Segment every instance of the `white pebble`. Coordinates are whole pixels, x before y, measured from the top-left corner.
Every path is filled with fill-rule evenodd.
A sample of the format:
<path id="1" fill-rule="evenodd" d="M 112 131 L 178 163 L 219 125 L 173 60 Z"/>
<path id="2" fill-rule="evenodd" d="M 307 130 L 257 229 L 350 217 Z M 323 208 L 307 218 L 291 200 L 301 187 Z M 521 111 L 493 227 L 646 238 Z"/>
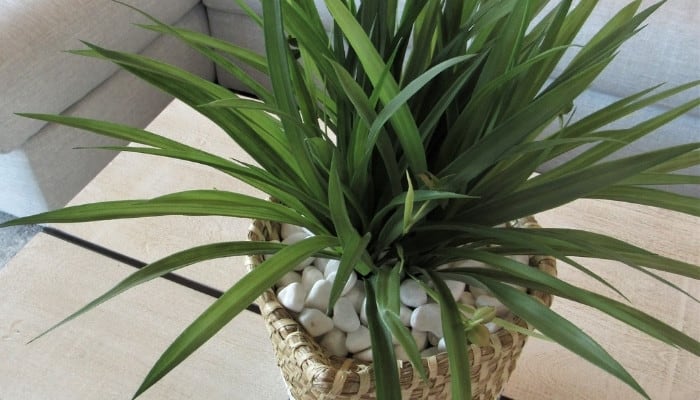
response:
<path id="1" fill-rule="evenodd" d="M 409 308 L 402 304 L 400 306 L 400 319 L 404 326 L 410 326 L 410 321 L 411 315 L 413 311 Z"/>
<path id="2" fill-rule="evenodd" d="M 484 324 L 489 331 L 490 333 L 494 333 L 500 330 L 502 328 L 493 322 L 489 322 L 485 324 Z"/>
<path id="3" fill-rule="evenodd" d="M 348 293 L 354 288 L 357 281 L 357 276 L 355 272 L 351 270 L 351 273 L 346 282 L 341 293 L 341 296 L 346 294 Z M 337 274 L 337 271 L 328 275 L 326 279 L 331 282 L 334 282 Z"/>
<path id="4" fill-rule="evenodd" d="M 302 231 L 298 231 L 291 234 L 288 236 L 283 238 L 282 243 L 291 245 L 299 242 L 311 236 L 313 236 L 307 232 Z"/>
<path id="5" fill-rule="evenodd" d="M 371 340 L 370 333 L 368 328 L 364 326 L 360 326 L 360 328 L 355 331 L 348 333 L 346 339 L 346 346 L 349 352 L 353 353 L 357 353 L 363 351 L 371 346 Z"/>
<path id="6" fill-rule="evenodd" d="M 471 292 L 467 291 L 466 291 L 464 292 L 463 292 L 459 300 L 460 303 L 465 305 L 472 306 L 472 308 L 475 304 L 475 299 Z"/>
<path id="7" fill-rule="evenodd" d="M 290 284 L 296 282 L 298 283 L 301 282 L 301 275 L 298 273 L 294 271 L 290 271 L 277 281 L 276 286 L 279 290 Z"/>
<path id="8" fill-rule="evenodd" d="M 443 352 L 447 350 L 446 347 L 446 343 L 444 338 L 441 338 L 438 342 L 438 343 L 437 347 L 439 352 Z"/>
<path id="9" fill-rule="evenodd" d="M 363 324 L 366 325 L 368 324 L 366 309 L 366 296 L 363 300 L 361 307 L 360 314 L 360 319 Z"/>
<path id="10" fill-rule="evenodd" d="M 360 326 L 360 320 L 358 315 L 355 310 L 351 301 L 342 297 L 337 300 L 333 310 L 333 320 L 335 327 L 345 332 L 352 332 L 358 330 Z"/>
<path id="11" fill-rule="evenodd" d="M 308 238 L 312 234 L 305 228 L 296 225 L 288 224 L 281 224 L 280 234 L 282 238 L 286 238 L 296 233 L 301 232 L 306 234 Z"/>
<path id="12" fill-rule="evenodd" d="M 317 337 L 329 332 L 333 329 L 333 321 L 327 316 L 319 310 L 312 308 L 304 308 L 297 318 L 298 322 L 304 327 L 311 336 Z"/>
<path id="13" fill-rule="evenodd" d="M 332 283 L 328 281 L 324 280 L 319 280 L 314 284 L 309 292 L 305 303 L 307 307 L 313 308 L 326 312 L 330 298 L 331 291 L 332 287 Z"/>
<path id="14" fill-rule="evenodd" d="M 277 296 L 279 301 L 283 306 L 289 310 L 294 312 L 298 312 L 302 310 L 304 306 L 304 302 L 306 297 L 306 292 L 303 287 L 299 282 L 294 282 L 280 290 Z"/>
<path id="15" fill-rule="evenodd" d="M 326 265 L 323 272 L 324 272 L 324 276 L 327 280 L 331 273 L 336 273 L 338 269 L 340 264 L 340 260 L 329 260 L 326 264 Z"/>
<path id="16" fill-rule="evenodd" d="M 308 266 L 303 269 L 301 276 L 301 283 L 308 292 L 312 288 L 317 281 L 324 279 L 323 272 L 312 266 Z"/>
<path id="17" fill-rule="evenodd" d="M 479 261 L 473 260 L 462 260 L 460 261 L 456 261 L 451 264 L 453 268 L 492 268 L 490 269 L 494 268 L 490 266 L 489 265 Z"/>
<path id="18" fill-rule="evenodd" d="M 438 354 L 438 350 L 437 347 L 429 347 L 421 351 L 421 357 L 425 358 L 434 356 Z"/>
<path id="19" fill-rule="evenodd" d="M 491 307 L 495 308 L 496 314 L 500 317 L 507 315 L 509 311 L 507 307 L 504 305 L 497 299 L 491 296 L 486 295 L 482 295 L 477 297 L 475 303 L 478 308 L 485 307 Z"/>
<path id="20" fill-rule="evenodd" d="M 346 294 L 344 295 L 347 299 L 351 301 L 357 313 L 360 313 L 363 302 L 365 298 L 364 286 L 362 282 L 358 280 L 354 287 Z"/>
<path id="21" fill-rule="evenodd" d="M 426 292 L 420 284 L 410 278 L 401 283 L 400 288 L 400 299 L 403 304 L 409 307 L 418 307 L 426 303 L 428 299 Z"/>
<path id="22" fill-rule="evenodd" d="M 440 308 L 439 304 L 435 303 L 428 303 L 417 308 L 412 312 L 410 323 L 413 328 L 418 330 L 430 332 L 439 337 L 443 337 Z"/>
<path id="23" fill-rule="evenodd" d="M 358 353 L 355 353 L 353 357 L 361 361 L 368 362 L 373 362 L 373 358 L 372 349 L 370 348 Z"/>
<path id="24" fill-rule="evenodd" d="M 323 348 L 327 350 L 330 355 L 341 357 L 344 357 L 349 353 L 345 344 L 346 336 L 345 332 L 338 329 L 334 329 L 329 332 L 325 334 L 319 343 Z"/>
<path id="25" fill-rule="evenodd" d="M 324 272 L 327 264 L 330 260 L 331 261 L 330 259 L 320 258 L 316 258 L 313 264 L 322 272 Z"/>
<path id="26" fill-rule="evenodd" d="M 304 231 L 300 231 L 294 233 L 287 237 L 283 239 L 282 243 L 284 244 L 291 245 L 296 243 L 313 235 L 308 232 Z M 305 267 L 313 263 L 314 261 L 314 257 L 309 257 L 301 262 L 294 270 L 301 271 Z"/>
<path id="27" fill-rule="evenodd" d="M 452 295 L 452 296 L 455 301 L 459 300 L 461 296 L 465 291 L 466 284 L 464 282 L 453 280 L 446 280 L 445 283 L 449 290 Z"/>

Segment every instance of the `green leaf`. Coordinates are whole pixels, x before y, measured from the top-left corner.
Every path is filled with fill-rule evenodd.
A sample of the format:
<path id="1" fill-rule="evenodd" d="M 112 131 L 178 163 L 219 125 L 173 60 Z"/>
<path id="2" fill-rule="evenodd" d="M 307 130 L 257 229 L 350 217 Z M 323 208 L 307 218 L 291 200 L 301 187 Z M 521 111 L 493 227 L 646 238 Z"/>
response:
<path id="1" fill-rule="evenodd" d="M 167 149 L 186 150 L 191 150 L 191 147 L 178 142 L 145 130 L 115 123 L 79 117 L 59 115 L 30 113 L 17 113 L 17 115 L 24 117 L 62 125 L 87 130 L 102 135 L 128 141 L 132 141 L 146 145 Z"/>
<path id="2" fill-rule="evenodd" d="M 611 141 L 603 141 L 597 145 L 548 172 L 547 176 L 533 180 L 532 184 L 537 180 L 543 180 L 565 175 L 569 173 L 574 172 L 591 165 L 601 160 L 605 157 L 612 154 L 626 145 L 656 130 L 700 105 L 700 99 L 696 99 L 679 106 L 657 116 L 649 119 L 630 128 L 618 130 L 600 132 L 596 132 L 594 136 L 604 136 L 616 139 Z M 586 137 L 591 136 L 594 134 L 586 135 Z"/>
<path id="3" fill-rule="evenodd" d="M 213 336 L 230 321 L 266 290 L 273 286 L 283 275 L 292 270 L 302 261 L 311 255 L 326 248 L 338 245 L 337 238 L 317 235 L 303 240 L 281 250 L 273 257 L 265 261 L 238 281 L 235 285 L 228 290 L 208 308 L 187 328 L 176 339 L 161 356 L 152 368 L 133 397 L 137 397 L 157 382 Z"/>
<path id="4" fill-rule="evenodd" d="M 182 30 L 178 30 L 164 23 L 147 13 L 137 8 L 126 3 L 114 0 L 118 3 L 134 10 L 147 18 L 156 24 L 156 29 L 150 29 L 156 31 L 160 30 L 175 37 L 201 53 L 203 55 L 211 60 L 218 66 L 241 81 L 248 89 L 258 97 L 267 101 L 271 99 L 269 92 L 257 81 L 248 73 L 238 65 L 232 62 L 227 58 L 222 56 L 217 52 L 212 50 L 207 44 L 201 44 L 214 41 L 212 38 L 206 39 L 207 35 L 200 33 Z M 239 50 L 233 53 L 243 54 L 249 57 L 252 52 L 244 52 Z M 138 25 L 148 30 L 149 26 Z M 236 46 L 228 45 L 228 49 Z M 224 41 L 218 41 L 219 44 Z M 260 56 L 258 56 L 258 61 L 260 60 Z"/>
<path id="5" fill-rule="evenodd" d="M 0 227 L 28 224 L 47 223 L 69 223 L 116 219 L 171 215 L 212 216 L 224 216 L 268 220 L 308 227 L 311 231 L 319 233 L 326 233 L 326 228 L 317 225 L 290 208 L 283 205 L 245 195 L 230 192 L 211 190 L 192 190 L 163 196 L 148 200 L 130 200 L 102 202 L 68 207 L 17 219 L 3 223 Z"/>
<path id="6" fill-rule="evenodd" d="M 700 202 L 697 197 L 687 196 L 658 189 L 621 185 L 617 185 L 596 192 L 586 197 L 591 198 L 613 200 L 646 205 L 663 208 L 684 213 L 695 216 L 700 216 Z M 693 176 L 693 180 L 700 177 Z"/>
<path id="7" fill-rule="evenodd" d="M 480 275 L 544 292 L 580 303 L 597 309 L 652 337 L 670 345 L 680 347 L 696 355 L 700 355 L 700 343 L 684 333 L 651 316 L 628 305 L 587 290 L 581 289 L 535 269 L 516 266 L 511 261 L 495 256 L 486 256 L 478 254 L 479 259 L 488 259 L 502 271 L 491 269 L 475 268 L 467 270 L 463 269 L 441 271 L 441 275 L 448 279 L 462 280 L 471 283 L 475 276 Z"/>
<path id="8" fill-rule="evenodd" d="M 371 151 L 384 124 L 402 107 L 408 102 L 408 100 L 433 80 L 438 75 L 442 72 L 460 63 L 462 63 L 475 57 L 474 55 L 465 55 L 447 60 L 431 68 L 409 83 L 390 101 L 386 105 L 377 116 L 370 127 L 368 135 L 366 155 L 371 154 Z"/>
<path id="9" fill-rule="evenodd" d="M 336 23 L 340 27 L 358 56 L 369 78 L 375 86 L 379 84 L 386 66 L 374 46 L 350 11 L 344 6 L 340 0 L 325 0 L 326 4 Z M 421 173 L 427 171 L 427 163 L 418 128 L 407 106 L 403 105 L 393 114 L 391 121 L 398 139 L 402 146 L 411 167 L 415 173 Z M 386 106 L 399 92 L 398 83 L 390 76 L 386 76 L 385 82 L 381 85 L 380 98 Z"/>
<path id="10" fill-rule="evenodd" d="M 412 224 L 413 214 L 413 210 L 415 195 L 413 187 L 411 180 L 410 175 L 407 170 L 406 174 L 407 178 L 408 187 L 407 191 L 405 195 L 404 207 L 403 222 L 403 235 L 407 234 Z"/>
<path id="11" fill-rule="evenodd" d="M 33 342 L 62 325 L 131 288 L 179 269 L 200 262 L 220 258 L 244 255 L 265 254 L 273 254 L 286 246 L 278 243 L 245 241 L 243 242 L 229 242 L 210 244 L 196 247 L 173 254 L 147 265 L 130 275 L 108 291 L 58 323 L 31 340 Z"/>
<path id="12" fill-rule="evenodd" d="M 614 359 L 593 339 L 573 324 L 530 296 L 518 290 L 490 278 L 477 278 L 507 307 L 513 312 L 526 320 L 544 334 L 551 338 L 561 345 L 624 382 L 644 397 L 650 399 L 648 395 L 629 373 Z"/>
<path id="13" fill-rule="evenodd" d="M 368 270 L 363 270 L 358 265 L 363 257 L 366 253 L 366 248 L 372 236 L 368 233 L 362 237 L 352 236 L 344 243 L 342 256 L 340 262 L 332 287 L 329 301 L 328 310 L 332 310 L 336 302 L 340 296 L 353 270 L 359 270 L 366 274 Z"/>
<path id="14" fill-rule="evenodd" d="M 472 257 L 495 267 L 504 272 L 487 269 L 469 269 L 470 279 L 472 279 L 477 275 L 491 277 L 506 281 L 566 298 L 597 309 L 649 335 L 670 345 L 679 346 L 693 354 L 700 355 L 700 342 L 656 319 L 626 304 L 607 298 L 596 293 L 579 288 L 534 268 L 524 268 L 516 262 L 500 256 L 481 251 L 474 251 Z M 459 280 L 459 275 L 450 275 L 450 271 L 445 271 L 445 275 Z M 461 271 L 466 273 L 466 268 Z"/>
<path id="15" fill-rule="evenodd" d="M 391 269 L 385 268 L 380 270 L 376 276 L 375 285 L 378 314 L 380 320 L 388 329 L 391 335 L 403 348 L 408 356 L 410 361 L 423 380 L 427 383 L 427 374 L 423 365 L 421 356 L 415 340 L 410 332 L 401 321 L 400 315 L 400 292 L 401 266 L 393 266 Z"/>
<path id="16" fill-rule="evenodd" d="M 279 129 L 261 130 L 257 119 L 266 117 L 265 113 L 255 110 L 246 112 L 223 108 L 206 108 L 199 111 L 219 126 L 264 168 L 277 176 L 294 181 L 300 181 L 299 168 L 296 158 L 292 156 L 287 139 Z M 94 53 L 115 63 L 135 75 L 178 98 L 192 107 L 217 100 L 231 97 L 231 91 L 191 73 L 164 63 L 138 55 L 107 50 L 91 44 L 86 43 Z"/>
<path id="17" fill-rule="evenodd" d="M 499 251 L 504 251 L 513 254 L 545 254 L 561 260 L 585 273 L 617 293 L 622 297 L 626 299 L 625 295 L 599 275 L 569 257 L 567 251 L 558 249 L 562 244 L 563 239 L 531 234 L 532 229 L 525 229 L 499 228 L 478 226 L 467 224 L 444 224 L 432 224 L 421 229 L 426 231 L 437 232 L 444 230 L 448 236 L 453 236 L 458 232 L 463 232 L 483 241 L 489 240 L 489 245 L 500 246 Z M 463 248 L 448 248 L 435 251 L 433 255 L 450 257 L 449 262 L 471 258 L 472 249 L 461 247 Z M 513 247 L 523 250 L 512 253 Z M 440 265 L 449 261 L 441 260 Z M 594 248 L 591 253 L 596 253 Z"/>
<path id="18" fill-rule="evenodd" d="M 470 364 L 468 354 L 468 346 L 461 317 L 461 313 L 448 288 L 442 278 L 433 271 L 428 271 L 429 277 L 435 286 L 440 306 L 443 331 L 447 350 L 450 369 L 452 398 L 455 400 L 462 399 L 471 399 L 471 385 Z"/>
<path id="19" fill-rule="evenodd" d="M 354 107 L 354 111 L 366 124 L 368 128 L 376 118 L 376 114 L 373 104 L 347 70 L 337 63 L 331 63 L 331 66 L 341 85 L 347 98 Z M 351 169 L 353 173 L 352 180 L 353 184 L 362 188 L 366 187 L 368 182 L 369 165 L 365 163 L 369 160 L 364 158 L 365 141 L 366 133 L 359 131 L 355 136 L 355 146 L 349 150 L 350 154 L 349 156 Z M 391 145 L 387 147 L 391 150 L 383 151 L 386 148 L 381 146 L 383 142 L 380 137 L 378 144 L 378 150 L 380 151 L 387 170 L 387 174 L 392 190 L 398 193 L 401 189 L 400 178 L 400 174 L 396 156 Z"/>
<path id="20" fill-rule="evenodd" d="M 542 210 L 550 209 L 567 203 L 578 198 L 588 196 L 644 171 L 658 164 L 696 149 L 700 144 L 690 144 L 672 147 L 587 167 L 559 178 L 536 185 L 532 185 L 525 189 L 502 195 L 496 199 L 484 202 L 474 207 L 462 216 L 468 215 L 472 222 L 478 222 L 490 225 L 512 220 L 537 213 Z"/>
<path id="21" fill-rule="evenodd" d="M 108 146 L 96 148 L 124 152 L 130 152 L 164 157 L 192 162 L 212 167 L 266 193 L 281 203 L 298 210 L 319 226 L 324 225 L 316 216 L 328 215 L 327 205 L 323 204 L 303 192 L 297 187 L 255 166 L 239 162 L 235 162 L 203 152 L 197 152 L 149 148 L 151 147 L 121 146 Z M 312 214 L 311 209 L 317 211 Z"/>
<path id="22" fill-rule="evenodd" d="M 427 373 L 423 364 L 421 355 L 414 338 L 402 321 L 399 315 L 392 311 L 386 309 L 380 313 L 381 318 L 388 327 L 393 337 L 404 350 L 414 368 L 427 384 L 428 380 Z"/>
<path id="23" fill-rule="evenodd" d="M 385 400 L 401 400 L 399 374 L 390 330 L 381 321 L 377 304 L 376 293 L 376 275 L 373 278 L 365 280 L 366 303 L 366 311 L 372 346 L 373 362 L 373 369 L 375 380 L 377 398 Z"/>
<path id="24" fill-rule="evenodd" d="M 692 167 L 700 164 L 700 151 L 693 151 L 678 157 L 672 160 L 662 163 L 648 170 L 647 172 L 666 173 Z"/>
<path id="25" fill-rule="evenodd" d="M 331 164 L 331 168 L 329 176 L 328 189 L 329 208 L 332 220 L 338 236 L 342 243 L 348 240 L 352 237 L 357 239 L 361 236 L 353 225 L 349 215 L 345 200 L 345 194 L 338 170 L 338 157 L 333 157 Z"/>
<path id="26" fill-rule="evenodd" d="M 238 46 L 230 42 L 216 38 L 204 33 L 176 27 L 171 26 L 167 27 L 160 25 L 149 25 L 137 24 L 142 28 L 165 34 L 176 34 L 176 36 L 185 40 L 189 43 L 208 47 L 234 57 L 260 72 L 267 74 L 268 70 L 267 60 L 264 56 L 246 48 Z"/>
<path id="27" fill-rule="evenodd" d="M 553 118 L 559 111 L 563 102 L 571 101 L 581 93 L 599 73 L 605 65 L 596 65 L 563 84 L 541 95 L 526 107 L 491 130 L 484 139 L 460 154 L 455 158 L 440 172 L 439 176 L 452 176 L 453 185 L 462 186 L 494 164 L 504 154 L 515 145 L 521 142 Z"/>
<path id="28" fill-rule="evenodd" d="M 308 216 L 313 219 L 313 215 L 309 211 L 310 207 L 316 210 L 327 213 L 326 205 L 305 193 L 297 186 L 292 185 L 276 176 L 255 166 L 237 163 L 153 133 L 148 131 L 119 124 L 85 118 L 59 115 L 20 113 L 21 116 L 91 131 L 96 134 L 146 145 L 155 148 L 119 147 L 104 147 L 109 150 L 134 152 L 161 156 L 189 161 L 209 166 L 228 174 L 270 195 L 285 204 L 298 207 Z"/>
<path id="29" fill-rule="evenodd" d="M 305 137 L 303 130 L 299 128 L 301 121 L 297 100 L 291 78 L 290 56 L 283 25 L 282 8 L 280 2 L 276 0 L 263 0 L 263 12 L 265 47 L 270 71 L 270 75 L 276 106 L 287 115 L 295 116 L 300 124 L 291 124 L 283 117 L 284 131 L 289 140 L 290 145 L 298 163 L 304 180 L 314 194 L 321 199 L 325 198 L 325 192 L 319 181 L 319 177 L 313 165 L 309 151 L 304 142 Z"/>

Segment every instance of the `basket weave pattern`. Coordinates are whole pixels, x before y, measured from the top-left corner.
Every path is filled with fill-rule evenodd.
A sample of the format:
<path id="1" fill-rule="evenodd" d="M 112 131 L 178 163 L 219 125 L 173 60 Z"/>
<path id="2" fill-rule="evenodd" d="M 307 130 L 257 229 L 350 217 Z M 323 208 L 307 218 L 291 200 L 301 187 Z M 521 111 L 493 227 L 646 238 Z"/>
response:
<path id="1" fill-rule="evenodd" d="M 376 399 L 372 365 L 350 358 L 340 358 L 328 355 L 322 348 L 278 301 L 273 290 L 269 289 L 258 298 L 257 302 L 269 333 L 279 367 L 290 391 L 296 400 L 355 400 Z M 470 346 L 469 356 L 471 364 L 472 394 L 474 400 L 492 400 L 498 397 L 514 368 L 527 336 L 502 329 L 489 337 L 492 345 L 479 347 L 474 345 Z M 450 378 L 447 353 L 440 354 L 422 359 L 430 381 L 427 385 L 414 370 L 410 362 L 397 360 L 403 399 L 448 399 L 451 395 Z M 280 240 L 280 224 L 255 220 L 250 228 L 248 238 L 255 241 Z M 552 275 L 556 275 L 555 259 L 549 257 L 536 256 L 530 258 L 530 264 Z M 247 257 L 246 265 L 250 270 L 262 262 L 261 256 Z M 530 295 L 551 306 L 551 295 L 535 292 Z M 517 226 L 537 228 L 537 223 L 531 218 L 517 221 Z M 526 323 L 515 316 L 512 322 L 524 327 Z"/>

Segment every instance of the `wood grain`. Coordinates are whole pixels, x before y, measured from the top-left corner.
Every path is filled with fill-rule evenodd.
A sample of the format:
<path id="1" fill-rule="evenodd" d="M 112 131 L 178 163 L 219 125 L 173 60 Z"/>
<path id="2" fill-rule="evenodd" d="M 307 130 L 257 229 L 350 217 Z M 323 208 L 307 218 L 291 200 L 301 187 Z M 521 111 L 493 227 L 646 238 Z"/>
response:
<path id="1" fill-rule="evenodd" d="M 643 334 L 606 315 L 579 304 L 557 298 L 552 308 L 581 327 L 608 350 L 638 381 L 653 399 L 694 400 L 700 398 L 700 358 L 673 348 Z M 688 262 L 700 264 L 700 232 L 698 228 L 700 219 L 657 208 L 594 200 L 581 200 L 537 216 L 542 226 L 585 229 L 613 236 L 644 247 L 652 251 Z M 638 394 L 607 374 L 555 344 L 531 339 L 526 346 L 514 374 L 505 390 L 506 395 L 518 400 L 539 399 L 641 399 Z M 634 306 L 668 323 L 695 338 L 700 338 L 700 305 L 677 291 L 662 285 L 657 281 L 626 266 L 602 260 L 578 259 L 582 263 L 602 276 L 626 295 Z M 570 266 L 559 263 L 559 276 L 566 281 L 621 300 L 612 291 Z M 660 274 L 694 295 L 700 298 L 700 282 L 665 274 Z"/>
<path id="2" fill-rule="evenodd" d="M 55 224 L 56 228 L 145 262 L 151 262 L 175 252 L 202 244 L 225 241 L 246 240 L 250 220 L 219 217 L 166 216 L 141 220 L 119 220 L 74 224 Z M 207 167 L 182 161 L 130 153 L 121 153 L 85 188 L 71 201 L 70 205 L 101 201 L 123 199 L 146 199 L 178 191 L 197 189 L 214 189 L 229 190 L 264 198 L 264 194 L 226 175 Z M 175 100 L 146 128 L 150 131 L 192 145 L 222 156 L 248 162 L 253 162 L 223 131 L 210 121 L 181 102 Z M 181 275 L 220 290 L 226 290 L 244 274 L 243 256 L 208 262 L 192 266 L 176 272 Z"/>
<path id="3" fill-rule="evenodd" d="M 32 343 L 27 342 L 125 277 L 132 268 L 40 233 L 0 273 L 0 399 L 130 399 L 145 375 L 162 352 L 188 324 L 212 302 L 212 298 L 163 280 L 155 280 L 125 293 Z M 189 358 L 140 398 L 147 399 L 285 399 L 287 394 L 276 365 L 263 323 L 258 315 L 244 312 Z"/>

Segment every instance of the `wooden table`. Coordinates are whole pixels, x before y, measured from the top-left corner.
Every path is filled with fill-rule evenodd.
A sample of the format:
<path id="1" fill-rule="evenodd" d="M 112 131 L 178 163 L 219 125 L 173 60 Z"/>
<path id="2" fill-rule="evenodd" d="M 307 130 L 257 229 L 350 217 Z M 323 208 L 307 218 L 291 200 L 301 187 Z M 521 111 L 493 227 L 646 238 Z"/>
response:
<path id="1" fill-rule="evenodd" d="M 111 221 L 75 225 L 59 224 L 36 237 L 0 273 L 0 400 L 31 399 L 128 399 L 162 351 L 213 299 L 245 273 L 241 257 L 212 261 L 178 271 L 185 284 L 159 279 L 124 294 L 31 344 L 26 342 L 119 281 L 137 265 L 198 244 L 244 239 L 249 221 L 212 217 L 174 217 Z M 146 399 L 285 399 L 287 394 L 277 370 L 262 322 L 256 314 L 246 311 L 142 397 Z M 553 309 L 580 325 L 605 346 L 656 399 L 700 399 L 700 360 L 631 330 L 615 320 L 558 298 Z M 584 228 L 612 235 L 665 255 L 700 265 L 700 219 L 654 208 L 599 201 L 579 201 L 538 216 L 542 226 Z M 639 399 L 632 390 L 557 345 L 533 339 L 528 343 L 504 395 L 516 400 L 543 399 Z M 126 198 L 149 198 L 180 190 L 203 188 L 227 189 L 263 196 L 258 192 L 208 168 L 177 161 L 122 152 L 87 186 L 70 204 Z M 700 306 L 677 292 L 663 288 L 645 276 L 617 264 L 588 259 L 585 264 L 619 287 L 635 305 L 695 337 L 700 338 Z M 227 157 L 249 160 L 216 126 L 178 101 L 173 101 L 147 129 Z M 567 265 L 559 265 L 561 278 L 610 294 L 600 285 Z M 672 281 L 700 298 L 700 282 L 672 277 Z"/>

